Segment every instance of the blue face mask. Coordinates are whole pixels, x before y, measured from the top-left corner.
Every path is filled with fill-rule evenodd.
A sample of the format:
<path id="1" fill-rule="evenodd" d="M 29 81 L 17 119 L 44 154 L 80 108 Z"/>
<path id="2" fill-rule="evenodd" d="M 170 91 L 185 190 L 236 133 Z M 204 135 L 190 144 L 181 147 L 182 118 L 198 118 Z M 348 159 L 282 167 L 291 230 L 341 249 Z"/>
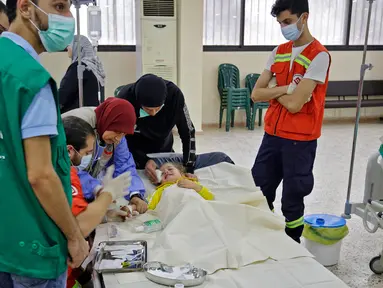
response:
<path id="1" fill-rule="evenodd" d="M 304 29 L 304 25 L 303 25 L 301 30 L 298 29 L 297 24 L 300 20 L 302 16 L 301 16 L 296 23 L 292 24 L 289 25 L 281 28 L 283 36 L 288 40 L 291 41 L 295 41 L 299 39 L 302 34 Z"/>
<path id="2" fill-rule="evenodd" d="M 91 154 L 89 155 L 83 156 L 81 160 L 81 162 L 79 166 L 77 166 L 77 168 L 79 171 L 83 171 L 87 169 L 90 165 L 92 159 L 92 155 Z"/>
<path id="3" fill-rule="evenodd" d="M 39 32 L 40 39 L 44 47 L 47 52 L 57 52 L 62 51 L 68 47 L 72 42 L 74 38 L 75 26 L 75 19 L 72 17 L 65 17 L 60 15 L 52 14 L 48 14 L 35 4 L 31 2 L 35 7 L 48 16 L 48 29 L 45 31 L 41 31 L 30 19 L 30 21 L 36 28 Z"/>

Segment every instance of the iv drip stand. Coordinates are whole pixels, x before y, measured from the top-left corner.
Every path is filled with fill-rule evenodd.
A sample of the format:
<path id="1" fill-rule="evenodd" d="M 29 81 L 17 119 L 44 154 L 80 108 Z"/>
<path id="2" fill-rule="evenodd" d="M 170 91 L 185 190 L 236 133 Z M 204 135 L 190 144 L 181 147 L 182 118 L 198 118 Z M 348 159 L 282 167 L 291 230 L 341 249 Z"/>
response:
<path id="1" fill-rule="evenodd" d="M 369 8 L 368 12 L 366 32 L 365 39 L 363 56 L 361 68 L 360 73 L 360 80 L 358 93 L 356 116 L 352 148 L 350 167 L 348 183 L 347 196 L 344 214 L 341 216 L 346 219 L 351 219 L 351 208 L 352 206 L 350 202 L 351 191 L 353 175 L 356 147 L 360 119 L 361 109 L 361 104 L 363 92 L 363 87 L 366 70 L 372 70 L 373 66 L 372 64 L 366 64 L 367 49 L 369 36 L 371 18 L 373 2 L 376 0 L 367 0 L 369 3 Z"/>
<path id="2" fill-rule="evenodd" d="M 75 5 L 76 10 L 77 26 L 77 42 L 78 40 L 77 50 L 78 60 L 77 58 L 78 63 L 77 70 L 78 77 L 79 97 L 79 107 L 83 107 L 83 75 L 85 68 L 81 61 L 81 47 L 79 39 L 80 39 L 80 10 L 81 4 L 77 1 Z"/>

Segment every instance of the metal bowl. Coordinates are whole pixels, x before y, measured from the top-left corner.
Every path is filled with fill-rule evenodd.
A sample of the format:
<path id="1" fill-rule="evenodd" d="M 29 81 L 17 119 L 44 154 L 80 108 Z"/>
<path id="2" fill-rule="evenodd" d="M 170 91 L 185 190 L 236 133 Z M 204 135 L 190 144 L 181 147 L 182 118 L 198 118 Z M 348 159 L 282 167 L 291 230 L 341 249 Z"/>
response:
<path id="1" fill-rule="evenodd" d="M 170 286 L 173 286 L 177 284 L 182 284 L 186 287 L 191 287 L 200 285 L 204 283 L 208 274 L 205 270 L 197 268 L 189 264 L 179 267 L 169 266 L 160 262 L 149 262 L 144 265 L 144 273 L 147 278 L 148 279 L 158 284 Z M 182 275 L 176 278 L 172 273 L 175 269 L 183 271 Z M 155 275 L 156 271 L 161 273 L 164 275 Z"/>

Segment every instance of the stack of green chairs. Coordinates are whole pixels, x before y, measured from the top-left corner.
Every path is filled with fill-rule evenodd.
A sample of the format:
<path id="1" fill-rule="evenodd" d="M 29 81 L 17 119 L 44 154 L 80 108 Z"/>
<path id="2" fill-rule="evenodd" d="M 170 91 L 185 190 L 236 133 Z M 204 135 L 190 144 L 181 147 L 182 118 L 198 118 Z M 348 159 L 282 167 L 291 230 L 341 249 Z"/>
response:
<path id="1" fill-rule="evenodd" d="M 255 103 L 251 101 L 252 105 L 251 106 L 251 117 L 249 129 L 254 131 L 255 119 L 257 110 L 259 111 L 258 114 L 259 117 L 258 126 L 262 126 L 263 113 L 263 109 L 267 109 L 269 106 L 269 102 L 259 102 Z M 260 74 L 253 73 L 247 75 L 245 81 L 245 85 L 250 92 L 250 96 L 255 84 L 260 76 Z"/>
<path id="2" fill-rule="evenodd" d="M 114 92 L 114 96 L 117 97 L 119 93 L 122 89 L 123 88 L 126 86 L 124 85 L 117 87 Z"/>
<path id="3" fill-rule="evenodd" d="M 220 106 L 220 112 L 219 127 L 222 127 L 223 112 L 226 108 L 226 131 L 228 132 L 230 129 L 230 123 L 232 128 L 234 126 L 234 122 L 235 110 L 243 109 L 246 110 L 246 125 L 249 129 L 250 127 L 251 110 L 250 103 L 250 94 L 248 88 L 240 88 L 240 80 L 239 69 L 235 65 L 231 64 L 221 64 L 218 69 L 218 89 L 221 101 Z"/>

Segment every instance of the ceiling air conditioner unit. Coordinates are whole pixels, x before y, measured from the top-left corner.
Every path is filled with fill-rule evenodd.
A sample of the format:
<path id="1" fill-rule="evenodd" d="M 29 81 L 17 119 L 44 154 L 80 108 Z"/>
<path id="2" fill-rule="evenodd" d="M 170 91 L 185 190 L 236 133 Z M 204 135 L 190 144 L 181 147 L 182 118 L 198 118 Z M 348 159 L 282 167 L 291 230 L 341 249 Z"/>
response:
<path id="1" fill-rule="evenodd" d="M 136 38 L 137 42 L 136 46 L 137 68 L 137 78 L 145 74 L 151 73 L 177 84 L 177 27 L 176 0 L 136 0 Z"/>

